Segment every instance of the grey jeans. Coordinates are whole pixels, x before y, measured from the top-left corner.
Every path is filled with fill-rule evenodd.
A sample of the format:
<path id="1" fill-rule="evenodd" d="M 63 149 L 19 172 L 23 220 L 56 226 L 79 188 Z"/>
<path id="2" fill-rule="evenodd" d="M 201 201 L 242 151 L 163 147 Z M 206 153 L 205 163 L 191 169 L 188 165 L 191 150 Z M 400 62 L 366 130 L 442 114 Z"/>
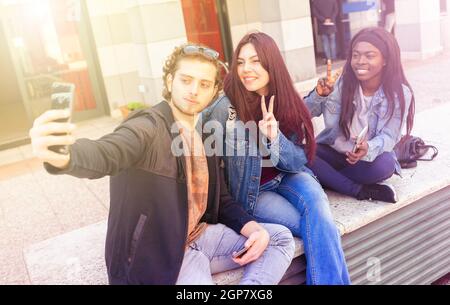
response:
<path id="1" fill-rule="evenodd" d="M 221 224 L 209 225 L 205 231 L 195 242 L 191 243 L 185 253 L 184 258 L 178 279 L 176 285 L 214 285 L 212 274 L 232 270 L 241 267 L 232 260 L 232 253 L 242 248 L 248 238 L 238 234 L 231 229 Z M 294 255 L 295 246 L 292 234 L 288 229 L 283 226 L 275 224 L 261 224 L 269 233 L 270 237 L 270 241 L 268 246 L 261 256 L 255 261 L 244 266 L 244 273 L 239 284 L 244 285 L 274 285 L 279 283 L 290 264 Z"/>

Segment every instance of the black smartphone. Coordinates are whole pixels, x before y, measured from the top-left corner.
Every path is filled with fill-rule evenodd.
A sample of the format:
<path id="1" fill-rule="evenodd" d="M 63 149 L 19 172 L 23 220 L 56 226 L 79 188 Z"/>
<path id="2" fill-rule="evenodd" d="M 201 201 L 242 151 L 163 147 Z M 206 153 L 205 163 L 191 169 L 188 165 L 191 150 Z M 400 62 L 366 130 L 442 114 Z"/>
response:
<path id="1" fill-rule="evenodd" d="M 51 105 L 51 109 L 63 110 L 64 109 L 69 109 L 72 114 L 73 109 L 75 89 L 75 85 L 71 83 L 56 82 L 52 84 Z M 58 145 L 56 146 L 50 146 L 49 149 L 50 150 L 60 154 L 68 154 L 69 150 L 67 146 L 63 145 Z M 63 123 L 70 122 L 71 116 L 67 117 L 69 118 L 63 119 L 55 120 L 55 122 Z M 59 134 L 52 134 L 56 136 L 61 136 L 66 134 L 57 133 Z"/>
<path id="2" fill-rule="evenodd" d="M 233 252 L 232 257 L 235 258 L 240 258 L 247 252 L 249 248 L 244 247 L 238 251 Z"/>

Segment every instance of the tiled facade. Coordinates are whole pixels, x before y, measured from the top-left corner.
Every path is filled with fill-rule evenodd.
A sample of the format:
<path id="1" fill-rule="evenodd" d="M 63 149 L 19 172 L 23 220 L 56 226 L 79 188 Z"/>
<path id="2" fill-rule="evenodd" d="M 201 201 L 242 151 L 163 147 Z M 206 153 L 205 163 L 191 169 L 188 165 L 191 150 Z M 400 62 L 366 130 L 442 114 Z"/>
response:
<path id="1" fill-rule="evenodd" d="M 87 4 L 101 68 L 111 110 L 132 101 L 143 101 L 150 105 L 159 102 L 161 98 L 160 93 L 162 89 L 162 67 L 166 56 L 170 53 L 174 46 L 186 41 L 184 22 L 180 2 L 175 0 L 165 0 L 161 1 L 153 0 L 89 0 Z"/>
<path id="2" fill-rule="evenodd" d="M 441 14 L 440 9 L 440 0 L 396 0 L 397 36 L 404 57 L 414 59 L 418 59 L 430 57 L 442 52 L 444 46 L 448 47 L 449 41 L 449 19 L 448 14 Z M 450 4 L 450 1 L 447 0 L 447 8 Z"/>
<path id="3" fill-rule="evenodd" d="M 151 105 L 161 101 L 162 81 L 162 68 L 165 58 L 175 46 L 187 41 L 181 1 L 177 0 L 88 0 L 87 5 L 101 69 L 111 111 L 131 101 L 143 101 Z M 294 81 L 299 82 L 316 77 L 316 68 L 313 33 L 309 0 L 225 0 L 228 8 L 229 22 L 232 44 L 236 45 L 243 35 L 252 30 L 264 31 L 273 37 L 278 44 Z M 421 58 L 437 54 L 445 48 L 450 49 L 450 23 L 448 14 L 440 14 L 440 0 L 396 0 L 397 18 L 397 36 L 404 56 L 408 58 Z M 378 25 L 378 10 L 370 10 L 349 14 L 350 36 L 364 27 Z M 448 5 L 450 9 L 450 0 L 446 0 Z M 358 2 L 358 0 L 351 0 L 347 2 Z"/>
<path id="4" fill-rule="evenodd" d="M 254 0 L 227 0 L 230 21 L 231 33 L 234 47 L 239 41 L 248 31 L 259 30 L 267 33 L 274 38 L 281 50 L 292 77 L 295 82 L 311 78 L 315 76 L 315 67 L 314 48 L 309 1 L 287 0 L 266 0 L 262 1 Z"/>
<path id="5" fill-rule="evenodd" d="M 450 51 L 450 0 L 446 0 L 446 2 L 447 12 L 442 14 L 441 15 L 441 43 L 444 48 L 446 51 Z"/>
<path id="6" fill-rule="evenodd" d="M 161 101 L 162 81 L 162 68 L 165 58 L 176 45 L 187 41 L 182 10 L 180 0 L 89 0 L 87 5 L 100 65 L 111 110 L 130 101 L 143 101 L 151 105 Z M 287 0 L 227 0 L 233 47 L 247 31 L 260 30 L 268 33 L 276 40 L 288 65 L 293 78 L 296 82 L 314 77 L 316 73 L 309 1 Z M 308 60 L 298 60 L 303 57 Z"/>
<path id="7" fill-rule="evenodd" d="M 350 33 L 352 37 L 353 36 L 363 28 L 373 26 L 377 26 L 378 24 L 378 18 L 379 18 L 377 10 L 367 10 L 369 11 L 355 12 L 349 14 Z M 358 0 L 351 0 L 347 2 L 361 2 Z M 380 1 L 380 0 L 376 1 L 373 2 L 376 2 L 378 6 Z"/>

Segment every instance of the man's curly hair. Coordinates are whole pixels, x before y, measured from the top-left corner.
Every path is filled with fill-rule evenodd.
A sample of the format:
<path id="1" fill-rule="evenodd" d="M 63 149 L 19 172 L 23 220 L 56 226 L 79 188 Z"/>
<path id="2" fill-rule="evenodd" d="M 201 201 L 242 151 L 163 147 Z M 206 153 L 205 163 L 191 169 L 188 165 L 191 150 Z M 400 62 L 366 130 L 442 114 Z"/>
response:
<path id="1" fill-rule="evenodd" d="M 217 87 L 217 91 L 215 95 L 212 100 L 216 100 L 223 88 L 223 84 L 222 69 L 223 65 L 219 59 L 215 59 L 208 56 L 200 52 L 192 54 L 185 54 L 183 51 L 184 47 L 190 45 L 194 45 L 199 47 L 210 48 L 204 45 L 189 43 L 187 43 L 180 46 L 176 47 L 172 53 L 167 58 L 164 65 L 163 70 L 163 98 L 167 101 L 171 101 L 171 94 L 167 87 L 167 78 L 169 74 L 174 76 L 178 68 L 178 64 L 180 60 L 188 58 L 202 61 L 212 63 L 217 69 L 215 87 Z"/>

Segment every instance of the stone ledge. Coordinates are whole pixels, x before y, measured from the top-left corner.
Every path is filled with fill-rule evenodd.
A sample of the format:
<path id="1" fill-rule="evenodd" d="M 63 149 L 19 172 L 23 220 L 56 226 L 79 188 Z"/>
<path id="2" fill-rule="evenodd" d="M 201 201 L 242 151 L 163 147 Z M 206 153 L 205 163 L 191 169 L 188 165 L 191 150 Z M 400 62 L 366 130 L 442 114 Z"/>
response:
<path id="1" fill-rule="evenodd" d="M 438 146 L 439 156 L 432 162 L 420 162 L 417 168 L 403 171 L 403 179 L 395 176 L 387 182 L 394 185 L 399 194 L 399 202 L 395 204 L 367 201 L 359 201 L 332 192 L 328 192 L 332 212 L 341 235 L 348 234 L 357 230 L 362 227 L 398 210 L 426 196 L 450 185 L 450 176 L 448 172 L 450 168 L 450 143 L 446 137 L 446 133 L 450 128 L 450 104 L 421 113 L 417 117 L 416 124 L 413 134 L 422 137 L 426 143 Z M 24 255 L 31 283 L 36 284 L 107 284 L 107 277 L 104 259 L 104 247 L 106 231 L 106 220 L 53 238 L 33 245 L 24 250 Z M 242 268 L 215 275 L 214 280 L 219 284 L 229 284 L 238 282 L 242 272 Z M 304 253 L 302 242 L 296 238 L 296 258 Z M 295 275 L 296 269 L 293 263 L 285 278 Z"/>
<path id="2" fill-rule="evenodd" d="M 439 150 L 439 154 L 433 162 L 419 161 L 416 168 L 403 170 L 402 174 L 403 178 L 396 176 L 386 181 L 394 186 L 399 196 L 399 201 L 395 204 L 381 202 L 361 201 L 354 200 L 348 197 L 332 192 L 328 192 L 332 212 L 336 220 L 344 226 L 344 234 L 352 232 L 359 228 L 402 208 L 426 196 L 450 185 L 450 142 L 446 133 L 450 128 L 450 105 L 445 105 L 421 113 L 417 115 L 415 125 L 413 131 L 413 135 L 421 137 L 427 144 L 435 145 Z"/>
<path id="3" fill-rule="evenodd" d="M 104 256 L 106 229 L 106 220 L 101 222 L 81 228 L 35 244 L 29 247 L 24 250 L 24 256 L 30 278 L 31 284 L 48 285 L 64 285 L 68 284 L 79 285 L 97 285 L 108 284 L 108 280 Z"/>
<path id="4" fill-rule="evenodd" d="M 32 284 L 47 285 L 103 285 L 108 284 L 107 272 L 104 257 L 105 240 L 107 224 L 106 220 L 101 222 L 37 243 L 25 249 L 24 254 L 30 280 Z M 237 283 L 242 275 L 242 270 L 238 269 L 221 273 L 214 276 L 214 279 L 217 284 L 226 284 Z M 296 257 L 303 254 L 303 244 L 300 239 L 296 239 Z M 286 277 L 295 274 L 297 270 L 291 270 Z"/>

